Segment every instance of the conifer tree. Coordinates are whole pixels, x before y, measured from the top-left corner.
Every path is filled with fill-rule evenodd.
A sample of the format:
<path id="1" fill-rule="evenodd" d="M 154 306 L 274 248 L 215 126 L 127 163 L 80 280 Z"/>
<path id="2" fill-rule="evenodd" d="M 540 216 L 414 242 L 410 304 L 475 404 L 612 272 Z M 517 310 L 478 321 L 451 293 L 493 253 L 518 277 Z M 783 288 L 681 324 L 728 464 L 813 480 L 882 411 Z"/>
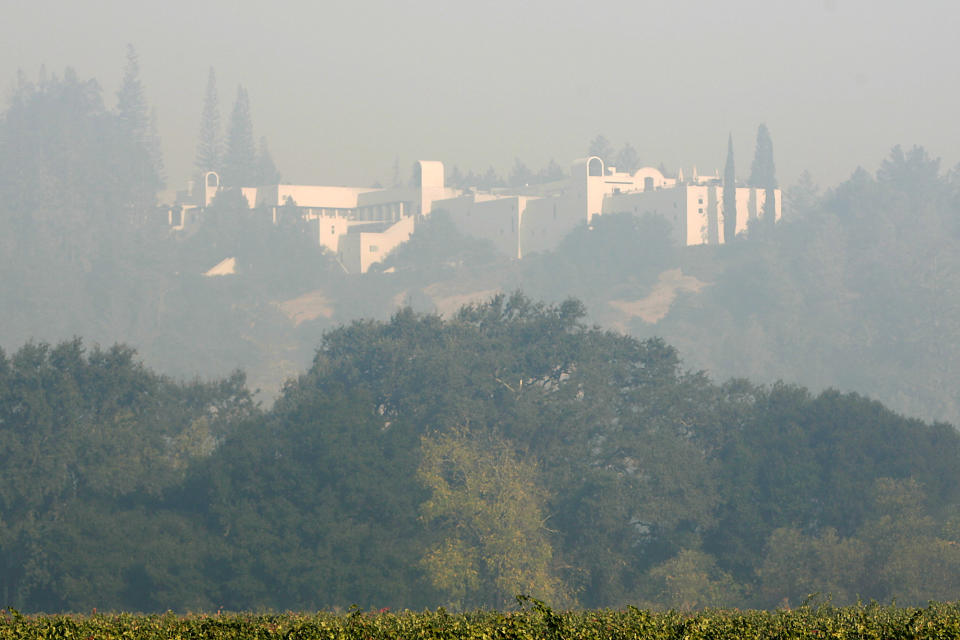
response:
<path id="1" fill-rule="evenodd" d="M 619 171 L 633 174 L 639 167 L 639 157 L 636 151 L 630 143 L 625 143 L 618 153 L 616 159 L 616 166 Z"/>
<path id="2" fill-rule="evenodd" d="M 200 129 L 196 155 L 195 166 L 200 171 L 219 171 L 222 151 L 220 112 L 215 72 L 212 66 L 209 70 L 206 92 L 201 117 Z"/>
<path id="3" fill-rule="evenodd" d="M 154 203 L 157 190 L 162 186 L 162 161 L 158 137 L 156 131 L 156 115 L 152 114 L 146 98 L 140 75 L 138 56 L 133 45 L 127 45 L 127 60 L 117 97 L 116 115 L 118 124 L 119 165 L 121 173 L 126 173 L 128 177 L 124 182 L 129 190 L 126 197 L 127 205 L 141 212 Z"/>
<path id="4" fill-rule="evenodd" d="M 222 178 L 223 184 L 234 187 L 251 186 L 256 182 L 256 164 L 257 156 L 247 91 L 243 86 L 239 86 L 228 126 L 226 150 L 222 164 Z"/>
<path id="5" fill-rule="evenodd" d="M 117 94 L 117 114 L 120 124 L 122 133 L 135 144 L 146 145 L 148 136 L 150 124 L 150 111 L 144 95 L 144 91 L 140 76 L 138 55 L 132 45 L 128 45 L 126 55 L 127 61 L 120 87 Z"/>
<path id="6" fill-rule="evenodd" d="M 767 126 L 762 122 L 758 128 L 755 154 L 751 171 L 750 185 L 765 189 L 765 200 L 763 217 L 770 222 L 774 222 L 775 208 L 775 191 L 777 185 L 773 155 L 773 146 L 771 137 Z"/>
<path id="7" fill-rule="evenodd" d="M 158 188 L 162 188 L 166 181 L 165 170 L 162 154 L 159 134 L 158 115 L 156 107 L 151 107 L 150 114 L 147 137 L 147 148 L 150 156 L 151 164 L 154 170 Z"/>
<path id="8" fill-rule="evenodd" d="M 609 141 L 602 135 L 597 135 L 591 142 L 588 149 L 588 156 L 595 156 L 601 158 L 604 162 L 605 165 L 613 155 L 613 149 Z"/>
<path id="9" fill-rule="evenodd" d="M 724 242 L 730 242 L 734 239 L 736 232 L 736 185 L 734 155 L 732 137 L 732 132 L 728 139 L 728 150 L 725 167 L 723 190 L 724 234 Z"/>
<path id="10" fill-rule="evenodd" d="M 772 140 L 766 124 L 759 124 L 757 134 L 755 154 L 751 169 L 750 186 L 768 189 L 777 188 Z"/>
<path id="11" fill-rule="evenodd" d="M 257 153 L 257 185 L 264 185 L 275 184 L 279 182 L 280 176 L 269 150 L 266 137 L 260 137 Z"/>

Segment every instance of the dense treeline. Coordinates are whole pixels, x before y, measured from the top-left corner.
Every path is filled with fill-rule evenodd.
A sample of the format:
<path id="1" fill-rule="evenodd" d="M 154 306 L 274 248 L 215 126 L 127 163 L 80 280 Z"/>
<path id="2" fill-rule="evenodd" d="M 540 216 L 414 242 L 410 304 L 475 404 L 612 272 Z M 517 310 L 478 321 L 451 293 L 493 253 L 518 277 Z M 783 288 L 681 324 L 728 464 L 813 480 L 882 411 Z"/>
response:
<path id="1" fill-rule="evenodd" d="M 643 341 L 583 325 L 584 307 L 575 301 L 545 307 L 518 294 L 463 309 L 449 320 L 402 310 L 387 322 L 359 321 L 326 333 L 310 370 L 288 383 L 271 411 L 254 407 L 239 375 L 217 383 L 181 385 L 145 370 L 125 347 L 85 352 L 78 340 L 57 346 L 28 345 L 0 361 L 0 437 L 4 443 L 0 552 L 5 600 L 26 610 L 140 609 L 304 609 L 338 606 L 510 606 L 514 594 L 528 592 L 558 605 L 613 606 L 632 604 L 680 607 L 797 604 L 813 591 L 831 594 L 837 604 L 871 598 L 909 603 L 957 597 L 960 572 L 960 438 L 952 426 L 908 420 L 863 397 L 829 391 L 816 396 L 791 385 L 757 386 L 739 379 L 718 386 L 701 374 L 684 371 L 675 350 L 658 340 Z"/>
<path id="2" fill-rule="evenodd" d="M 182 555 L 202 533 L 193 518 L 163 508 L 165 493 L 180 490 L 195 461 L 206 459 L 236 422 L 256 413 L 241 373 L 214 383 L 179 384 L 145 369 L 127 347 L 86 350 L 78 339 L 55 346 L 27 344 L 9 358 L 0 351 L 0 562 L 0 593 L 7 604 L 19 603 L 31 609 L 80 608 L 107 602 L 114 608 L 152 609 L 158 601 L 145 589 L 190 589 L 185 572 L 203 572 Z"/>

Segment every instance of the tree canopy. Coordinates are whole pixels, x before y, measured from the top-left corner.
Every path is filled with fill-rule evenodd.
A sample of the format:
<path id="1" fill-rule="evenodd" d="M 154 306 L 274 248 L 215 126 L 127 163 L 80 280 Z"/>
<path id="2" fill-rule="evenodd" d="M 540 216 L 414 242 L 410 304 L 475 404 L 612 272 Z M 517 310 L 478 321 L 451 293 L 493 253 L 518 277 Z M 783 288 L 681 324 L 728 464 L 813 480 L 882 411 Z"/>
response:
<path id="1" fill-rule="evenodd" d="M 0 555 L 3 596 L 25 609 L 139 608 L 309 609 L 350 604 L 419 608 L 445 602 L 456 607 L 509 606 L 517 592 L 590 607 L 635 603 L 683 608 L 721 605 L 772 606 L 820 589 L 845 602 L 860 597 L 914 602 L 949 597 L 957 589 L 960 437 L 952 426 L 904 419 L 865 397 L 829 391 L 816 395 L 792 385 L 758 386 L 739 379 L 716 385 L 701 373 L 685 371 L 675 350 L 656 338 L 643 341 L 583 324 L 585 308 L 574 299 L 552 306 L 515 294 L 464 307 L 449 318 L 402 309 L 387 321 L 357 321 L 326 333 L 309 370 L 289 381 L 273 408 L 263 413 L 254 406 L 239 374 L 213 383 L 178 384 L 145 370 L 128 347 L 86 351 L 79 339 L 56 346 L 28 344 L 11 357 L 0 356 L 0 433 L 4 440 L 0 508 Z"/>

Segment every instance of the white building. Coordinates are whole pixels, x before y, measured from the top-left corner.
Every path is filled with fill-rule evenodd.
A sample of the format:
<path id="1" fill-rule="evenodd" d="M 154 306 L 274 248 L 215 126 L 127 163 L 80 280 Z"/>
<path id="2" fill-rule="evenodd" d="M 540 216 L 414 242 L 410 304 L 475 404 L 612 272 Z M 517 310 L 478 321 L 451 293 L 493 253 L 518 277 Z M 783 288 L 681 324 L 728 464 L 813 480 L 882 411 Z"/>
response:
<path id="1" fill-rule="evenodd" d="M 346 270 L 351 273 L 365 273 L 372 265 L 381 261 L 396 247 L 408 240 L 413 231 L 416 218 L 429 213 L 434 200 L 451 197 L 460 192 L 444 188 L 444 169 L 441 162 L 419 161 L 418 166 L 419 184 L 413 187 L 386 189 L 382 188 L 280 184 L 239 189 L 249 207 L 262 211 L 276 223 L 288 212 L 313 225 L 319 245 L 333 252 Z M 198 187 L 192 182 L 187 191 L 178 193 L 177 203 L 168 214 L 171 227 L 178 230 L 186 227 L 190 218 L 210 205 L 215 197 L 222 189 L 218 175 L 211 171 L 202 175 Z"/>
<path id="2" fill-rule="evenodd" d="M 718 176 L 694 176 L 690 181 L 684 180 L 682 173 L 675 178 L 668 178 L 655 168 L 644 167 L 631 174 L 617 172 L 616 167 L 606 167 L 599 157 L 591 157 L 575 161 L 567 180 L 515 190 L 497 190 L 491 193 L 469 192 L 454 198 L 434 202 L 434 209 L 447 211 L 459 229 L 466 234 L 490 240 L 503 254 L 517 259 L 534 252 L 555 250 L 565 236 L 580 224 L 589 223 L 595 216 L 614 213 L 655 214 L 663 216 L 672 226 L 675 241 L 681 246 L 725 243 L 724 230 L 723 187 Z M 736 187 L 736 229 L 738 233 L 746 229 L 750 221 L 765 216 L 766 190 L 758 188 Z M 773 189 L 775 220 L 781 217 L 781 192 Z"/>
<path id="3" fill-rule="evenodd" d="M 556 250 L 565 236 L 580 224 L 589 224 L 593 217 L 613 213 L 654 214 L 663 216 L 672 225 L 674 241 L 681 246 L 725 243 L 723 189 L 719 176 L 697 176 L 695 169 L 691 179 L 665 177 L 657 168 L 645 167 L 630 174 L 606 166 L 598 156 L 575 161 L 566 180 L 514 189 L 497 189 L 490 192 L 464 191 L 445 187 L 443 163 L 435 161 L 418 161 L 417 185 L 405 188 L 379 188 L 280 184 L 240 189 L 249 206 L 270 215 L 274 223 L 291 214 L 314 225 L 318 244 L 334 253 L 349 273 L 364 273 L 411 237 L 417 220 L 435 210 L 445 210 L 462 233 L 490 241 L 505 256 L 516 260 L 532 253 Z M 222 189 L 218 174 L 209 171 L 201 177 L 200 186 L 178 194 L 178 203 L 170 211 L 170 225 L 175 229 L 184 229 L 189 218 L 208 206 Z M 736 187 L 736 232 L 745 231 L 750 221 L 766 216 L 766 189 Z M 774 189 L 774 219 L 781 219 L 781 191 Z"/>

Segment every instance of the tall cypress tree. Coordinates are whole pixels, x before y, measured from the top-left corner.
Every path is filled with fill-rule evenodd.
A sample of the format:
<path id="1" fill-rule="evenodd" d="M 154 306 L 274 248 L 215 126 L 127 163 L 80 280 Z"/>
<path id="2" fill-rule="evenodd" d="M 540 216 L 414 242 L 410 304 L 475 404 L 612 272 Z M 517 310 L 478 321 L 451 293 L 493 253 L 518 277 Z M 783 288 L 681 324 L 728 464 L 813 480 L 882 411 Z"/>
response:
<path id="1" fill-rule="evenodd" d="M 751 171 L 750 185 L 765 189 L 765 199 L 763 217 L 773 223 L 775 212 L 775 190 L 777 186 L 777 181 L 775 175 L 775 166 L 773 156 L 773 146 L 771 137 L 767 126 L 761 122 L 758 128 L 755 154 Z"/>
<path id="2" fill-rule="evenodd" d="M 244 87 L 239 86 L 236 99 L 228 125 L 226 151 L 222 164 L 222 180 L 225 185 L 234 187 L 255 186 L 257 179 L 257 153 L 250 111 L 248 94 Z"/>
<path id="3" fill-rule="evenodd" d="M 776 182 L 772 140 L 766 124 L 760 124 L 758 128 L 755 153 L 751 169 L 750 186 L 762 188 L 776 188 Z"/>
<path id="4" fill-rule="evenodd" d="M 200 171 L 219 171 L 220 167 L 222 151 L 220 112 L 214 67 L 210 67 L 200 126 L 196 155 L 195 166 Z"/>
<path id="5" fill-rule="evenodd" d="M 732 132 L 728 139 L 728 150 L 725 167 L 723 188 L 724 234 L 724 242 L 730 242 L 734 239 L 736 232 L 736 185 L 734 155 L 732 137 Z"/>

